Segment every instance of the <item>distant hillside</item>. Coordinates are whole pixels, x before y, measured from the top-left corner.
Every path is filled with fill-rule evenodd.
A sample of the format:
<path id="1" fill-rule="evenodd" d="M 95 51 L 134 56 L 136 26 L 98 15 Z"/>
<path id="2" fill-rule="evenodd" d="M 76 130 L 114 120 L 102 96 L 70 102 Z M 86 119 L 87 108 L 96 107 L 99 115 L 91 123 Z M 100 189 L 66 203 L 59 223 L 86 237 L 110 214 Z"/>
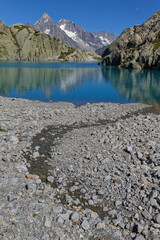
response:
<path id="1" fill-rule="evenodd" d="M 153 15 L 142 25 L 136 25 L 133 27 L 125 29 L 118 39 L 113 42 L 110 46 L 108 46 L 102 55 L 103 59 L 100 63 L 102 65 L 114 65 L 122 67 L 132 68 L 136 68 L 140 69 L 143 68 L 156 69 L 160 69 L 160 11 L 159 11 Z"/>
<path id="2" fill-rule="evenodd" d="M 100 58 L 96 53 L 78 50 L 67 46 L 58 39 L 52 36 L 42 33 L 27 26 L 21 24 L 17 24 L 10 27 L 6 26 L 1 20 L 0 22 L 0 61 L 96 61 Z"/>

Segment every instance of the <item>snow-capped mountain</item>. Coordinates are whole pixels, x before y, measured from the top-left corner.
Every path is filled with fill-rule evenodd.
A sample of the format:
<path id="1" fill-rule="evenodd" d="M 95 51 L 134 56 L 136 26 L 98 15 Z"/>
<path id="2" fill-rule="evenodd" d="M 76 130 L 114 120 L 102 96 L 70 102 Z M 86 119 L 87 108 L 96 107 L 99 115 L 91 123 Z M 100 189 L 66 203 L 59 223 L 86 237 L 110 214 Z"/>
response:
<path id="1" fill-rule="evenodd" d="M 112 42 L 117 39 L 118 36 L 114 34 L 110 34 L 105 31 L 104 31 L 97 33 L 92 33 L 88 32 L 80 26 L 77 25 L 72 21 L 61 19 L 56 25 L 49 16 L 49 15 L 45 13 L 35 24 L 26 24 L 29 26 L 44 33 L 48 34 L 60 39 L 60 40 L 66 44 L 71 47 L 77 48 L 82 50 L 95 51 L 95 50 L 103 47 L 106 46 Z"/>
<path id="2" fill-rule="evenodd" d="M 118 38 L 118 36 L 117 35 L 113 33 L 109 34 L 109 33 L 105 31 L 100 31 L 102 32 L 94 33 L 93 34 L 101 39 L 103 44 L 106 46 L 106 45 L 110 44 Z"/>
<path id="3" fill-rule="evenodd" d="M 78 43 L 80 49 L 84 50 L 88 50 L 95 51 L 95 50 L 108 45 L 118 38 L 118 36 L 112 33 L 113 34 L 110 34 L 105 31 L 104 31 L 97 33 L 92 33 L 88 32 L 80 26 L 76 25 L 73 21 L 65 20 L 66 19 L 61 19 L 56 25 L 62 30 L 70 37 L 76 42 Z"/>
<path id="4" fill-rule="evenodd" d="M 63 31 L 57 26 L 56 25 L 53 21 L 48 14 L 44 13 L 40 19 L 34 24 L 27 23 L 26 25 L 37 30 L 42 32 L 53 36 L 59 39 L 64 43 L 69 46 L 73 47 L 74 48 L 79 48 L 78 44 L 74 41 Z"/>

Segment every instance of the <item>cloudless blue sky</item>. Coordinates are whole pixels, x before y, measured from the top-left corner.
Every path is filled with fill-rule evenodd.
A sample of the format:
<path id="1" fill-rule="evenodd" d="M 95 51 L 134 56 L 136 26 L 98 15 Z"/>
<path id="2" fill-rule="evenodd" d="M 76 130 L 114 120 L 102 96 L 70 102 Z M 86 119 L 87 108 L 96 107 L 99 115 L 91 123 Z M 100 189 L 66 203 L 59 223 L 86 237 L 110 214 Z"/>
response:
<path id="1" fill-rule="evenodd" d="M 21 23 L 25 24 L 29 22 L 34 23 L 39 19 L 44 12 L 48 13 L 54 22 L 56 23 L 62 18 L 73 21 L 77 24 L 81 26 L 85 29 L 90 32 L 96 32 L 104 30 L 108 31 L 109 33 L 113 32 L 119 35 L 126 27 L 130 27 L 137 24 L 141 24 L 148 19 L 151 15 L 160 10 L 160 0 L 116 0 L 118 1 L 110 0 L 111 1 L 105 0 L 96 1 L 92 0 L 79 0 L 81 1 L 73 0 L 29 0 L 25 1 L 19 0 L 1 0 L 0 13 L 0 19 L 7 25 L 11 25 L 17 23 Z"/>

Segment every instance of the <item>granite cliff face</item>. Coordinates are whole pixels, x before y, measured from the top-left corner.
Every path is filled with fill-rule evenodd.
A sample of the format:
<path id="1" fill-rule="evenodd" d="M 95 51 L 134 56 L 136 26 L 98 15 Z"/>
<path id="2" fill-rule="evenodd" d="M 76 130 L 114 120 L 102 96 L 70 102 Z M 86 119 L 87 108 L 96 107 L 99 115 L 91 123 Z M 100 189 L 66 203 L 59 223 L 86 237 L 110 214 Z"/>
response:
<path id="1" fill-rule="evenodd" d="M 156 69 L 160 69 L 160 11 L 159 11 L 153 15 L 142 25 L 136 25 L 133 27 L 125 29 L 122 33 L 118 39 L 109 46 L 107 48 L 102 55 L 103 59 L 99 64 L 104 65 L 114 65 L 122 67 L 131 68 L 135 68 L 142 69 L 140 68 Z"/>
<path id="2" fill-rule="evenodd" d="M 17 24 L 10 27 L 6 26 L 3 22 L 0 21 L 0 61 L 94 61 L 98 61 L 98 55 L 95 53 L 85 51 L 81 51 L 67 46 L 58 39 L 49 35 L 42 33 L 27 26 L 21 24 Z"/>

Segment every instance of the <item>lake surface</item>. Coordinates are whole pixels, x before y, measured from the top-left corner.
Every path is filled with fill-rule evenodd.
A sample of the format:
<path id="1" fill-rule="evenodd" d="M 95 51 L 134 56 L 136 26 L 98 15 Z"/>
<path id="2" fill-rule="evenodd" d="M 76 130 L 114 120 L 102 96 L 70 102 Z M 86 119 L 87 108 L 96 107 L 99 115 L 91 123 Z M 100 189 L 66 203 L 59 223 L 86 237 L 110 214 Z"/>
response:
<path id="1" fill-rule="evenodd" d="M 15 98 L 24 98 L 32 100 L 49 101 L 67 101 L 72 102 L 78 105 L 84 104 L 88 102 L 92 103 L 95 102 L 106 102 L 127 103 L 132 102 L 155 103 L 160 103 L 160 71 L 142 70 L 141 71 L 133 69 L 120 69 L 116 67 L 108 66 L 98 66 L 97 63 L 38 63 L 8 62 L 6 63 L 0 62 L 0 95 L 3 96 Z"/>

